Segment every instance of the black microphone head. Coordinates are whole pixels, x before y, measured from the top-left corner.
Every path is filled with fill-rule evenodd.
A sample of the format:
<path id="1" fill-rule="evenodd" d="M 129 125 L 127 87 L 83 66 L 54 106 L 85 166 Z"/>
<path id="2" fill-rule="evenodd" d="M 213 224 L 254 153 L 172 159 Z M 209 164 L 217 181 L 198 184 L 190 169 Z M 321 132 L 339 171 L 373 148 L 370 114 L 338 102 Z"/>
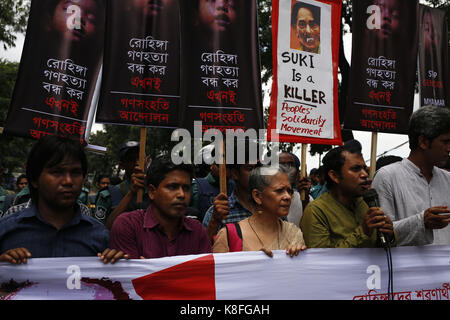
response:
<path id="1" fill-rule="evenodd" d="M 379 207 L 378 202 L 378 195 L 376 190 L 374 189 L 368 189 L 368 190 L 364 192 L 362 196 L 363 196 L 364 201 L 366 202 L 369 207 Z"/>

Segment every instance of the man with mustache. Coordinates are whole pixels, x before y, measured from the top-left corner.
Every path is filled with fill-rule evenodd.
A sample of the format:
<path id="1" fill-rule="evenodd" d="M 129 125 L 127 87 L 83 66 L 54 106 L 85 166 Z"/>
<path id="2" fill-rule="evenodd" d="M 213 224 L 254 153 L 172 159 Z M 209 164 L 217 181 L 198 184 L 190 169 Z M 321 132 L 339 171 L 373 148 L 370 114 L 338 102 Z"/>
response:
<path id="1" fill-rule="evenodd" d="M 121 258 L 129 257 L 121 251 L 108 249 L 109 239 L 108 230 L 99 222 L 90 216 L 90 210 L 84 205 L 77 203 L 77 199 L 81 192 L 82 184 L 87 171 L 87 160 L 82 145 L 77 141 L 56 136 L 48 136 L 38 141 L 30 151 L 26 166 L 26 172 L 29 183 L 31 198 L 29 202 L 12 208 L 16 211 L 0 220 L 0 262 L 4 261 L 16 264 L 26 263 L 29 258 L 37 258 L 92 256 L 98 255 L 103 262 L 114 262 Z"/>
<path id="2" fill-rule="evenodd" d="M 167 256 L 210 253 L 212 249 L 205 230 L 199 221 L 185 216 L 186 211 L 190 201 L 191 183 L 193 172 L 192 165 L 185 164 L 175 165 L 171 160 L 170 156 L 159 156 L 152 161 L 146 176 L 146 182 L 151 203 L 146 210 L 141 209 L 121 214 L 114 223 L 111 232 L 111 239 L 110 244 L 112 248 L 126 252 L 133 258 L 158 258 Z"/>
<path id="3" fill-rule="evenodd" d="M 381 168 L 374 177 L 373 186 L 378 192 L 381 206 L 392 219 L 399 236 L 399 245 L 406 246 L 419 246 L 431 244 L 438 245 L 450 245 L 450 201 L 449 197 L 450 183 L 450 174 L 439 167 L 445 164 L 448 158 L 450 150 L 450 111 L 447 107 L 425 106 L 414 112 L 410 119 L 408 132 L 410 152 L 409 156 L 403 160 Z"/>
<path id="4" fill-rule="evenodd" d="M 325 156 L 323 160 L 328 190 L 317 199 L 309 203 L 304 212 L 300 225 L 306 244 L 310 248 L 341 248 L 374 247 L 378 246 L 376 228 L 386 235 L 388 241 L 395 243 L 395 236 L 392 221 L 383 212 L 380 208 L 374 207 L 369 208 L 362 198 L 363 193 L 371 187 L 367 168 L 361 153 L 361 144 L 354 139 L 341 146 L 330 150 Z"/>
<path id="5" fill-rule="evenodd" d="M 303 51 L 315 53 L 319 53 L 320 45 L 320 9 L 319 7 L 300 2 L 298 2 L 292 7 L 292 12 L 291 23 L 297 37 L 298 43 L 295 48 Z"/>

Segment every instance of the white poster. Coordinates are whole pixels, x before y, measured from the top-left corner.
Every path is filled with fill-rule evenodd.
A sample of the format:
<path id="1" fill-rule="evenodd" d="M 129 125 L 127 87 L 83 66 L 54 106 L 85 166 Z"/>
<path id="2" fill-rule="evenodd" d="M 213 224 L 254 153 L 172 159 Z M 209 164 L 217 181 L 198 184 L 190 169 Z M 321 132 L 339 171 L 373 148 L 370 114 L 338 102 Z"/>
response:
<path id="1" fill-rule="evenodd" d="M 304 0 L 298 1 L 276 1 L 273 14 L 278 14 L 278 20 L 274 19 L 274 40 L 276 59 L 274 59 L 274 80 L 272 91 L 271 116 L 269 127 L 273 128 L 280 137 L 280 141 L 314 143 L 336 143 L 340 138 L 339 124 L 336 99 L 337 85 L 336 79 L 338 43 L 335 38 L 339 36 L 339 29 L 332 25 L 336 22 L 336 16 L 332 12 L 338 10 L 336 3 L 328 3 L 310 0 Z M 319 141 L 298 141 L 298 136 L 307 139 L 324 139 Z M 295 136 L 289 139 L 285 135 Z"/>
<path id="2" fill-rule="evenodd" d="M 388 299 L 388 274 L 386 254 L 383 249 L 309 249 L 292 258 L 286 255 L 284 251 L 275 251 L 272 259 L 261 252 L 245 252 L 181 256 L 143 260 L 122 260 L 113 265 L 100 262 L 97 257 L 73 258 L 31 259 L 24 265 L 15 265 L 0 262 L 0 300 L 134 300 L 139 299 L 176 300 L 378 300 Z M 450 246 L 427 246 L 423 247 L 401 247 L 392 249 L 393 271 L 393 296 L 395 300 L 449 300 L 450 282 Z"/>

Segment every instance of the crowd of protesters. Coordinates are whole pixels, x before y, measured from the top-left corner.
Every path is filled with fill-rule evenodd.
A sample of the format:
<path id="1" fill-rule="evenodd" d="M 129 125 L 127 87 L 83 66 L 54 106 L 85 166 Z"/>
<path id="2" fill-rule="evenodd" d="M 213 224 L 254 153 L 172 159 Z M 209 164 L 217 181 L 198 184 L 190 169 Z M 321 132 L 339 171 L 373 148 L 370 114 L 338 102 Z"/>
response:
<path id="1" fill-rule="evenodd" d="M 25 263 L 29 258 L 50 257 L 98 256 L 101 261 L 113 263 L 120 259 L 146 259 L 178 255 L 262 250 L 269 256 L 273 255 L 272 250 L 284 250 L 292 258 L 308 248 L 360 248 L 388 246 L 450 245 L 450 179 L 449 164 L 450 142 L 450 109 L 428 106 L 419 109 L 411 116 L 408 133 L 410 153 L 407 158 L 391 156 L 377 160 L 377 170 L 372 181 L 358 141 L 351 140 L 329 151 L 324 157 L 320 167 L 310 171 L 309 177 L 300 178 L 300 161 L 293 153 L 280 152 L 278 165 L 263 165 L 250 159 L 246 148 L 234 153 L 245 152 L 244 162 L 227 164 L 227 192 L 220 192 L 217 163 L 211 164 L 209 172 L 200 177 L 192 164 L 173 164 L 170 155 L 165 154 L 148 161 L 143 169 L 138 165 L 139 143 L 131 141 L 125 143 L 120 150 L 120 168 L 125 170 L 125 179 L 116 186 L 108 175 L 98 175 L 95 182 L 99 191 L 94 197 L 82 196 L 88 168 L 85 152 L 79 142 L 62 137 L 50 136 L 37 141 L 29 153 L 26 165 L 26 175 L 18 177 L 16 193 L 12 195 L 0 188 L 0 260 L 16 264 Z M 379 200 L 377 207 L 365 201 L 363 196 L 370 189 L 376 190 Z M 139 191 L 144 197 L 138 201 Z M 385 242 L 380 242 L 380 233 Z"/>

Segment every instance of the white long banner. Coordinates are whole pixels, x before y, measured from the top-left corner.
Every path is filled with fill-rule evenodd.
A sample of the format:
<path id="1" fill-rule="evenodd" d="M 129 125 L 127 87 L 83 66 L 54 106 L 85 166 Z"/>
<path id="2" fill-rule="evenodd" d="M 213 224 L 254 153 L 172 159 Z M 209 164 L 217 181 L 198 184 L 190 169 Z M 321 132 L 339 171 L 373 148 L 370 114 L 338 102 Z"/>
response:
<path id="1" fill-rule="evenodd" d="M 305 299 L 324 300 L 378 300 L 387 299 L 388 283 L 388 268 L 386 254 L 383 249 L 308 249 L 292 259 L 282 251 L 275 251 L 273 259 L 260 252 L 249 252 L 180 256 L 157 259 L 120 261 L 113 265 L 105 265 L 95 257 L 30 259 L 27 264 L 19 265 L 0 263 L 0 300 L 28 299 L 77 300 L 155 299 L 164 300 L 301 300 Z M 424 247 L 401 247 L 392 249 L 394 300 L 449 300 L 450 282 L 450 246 L 428 246 Z"/>

